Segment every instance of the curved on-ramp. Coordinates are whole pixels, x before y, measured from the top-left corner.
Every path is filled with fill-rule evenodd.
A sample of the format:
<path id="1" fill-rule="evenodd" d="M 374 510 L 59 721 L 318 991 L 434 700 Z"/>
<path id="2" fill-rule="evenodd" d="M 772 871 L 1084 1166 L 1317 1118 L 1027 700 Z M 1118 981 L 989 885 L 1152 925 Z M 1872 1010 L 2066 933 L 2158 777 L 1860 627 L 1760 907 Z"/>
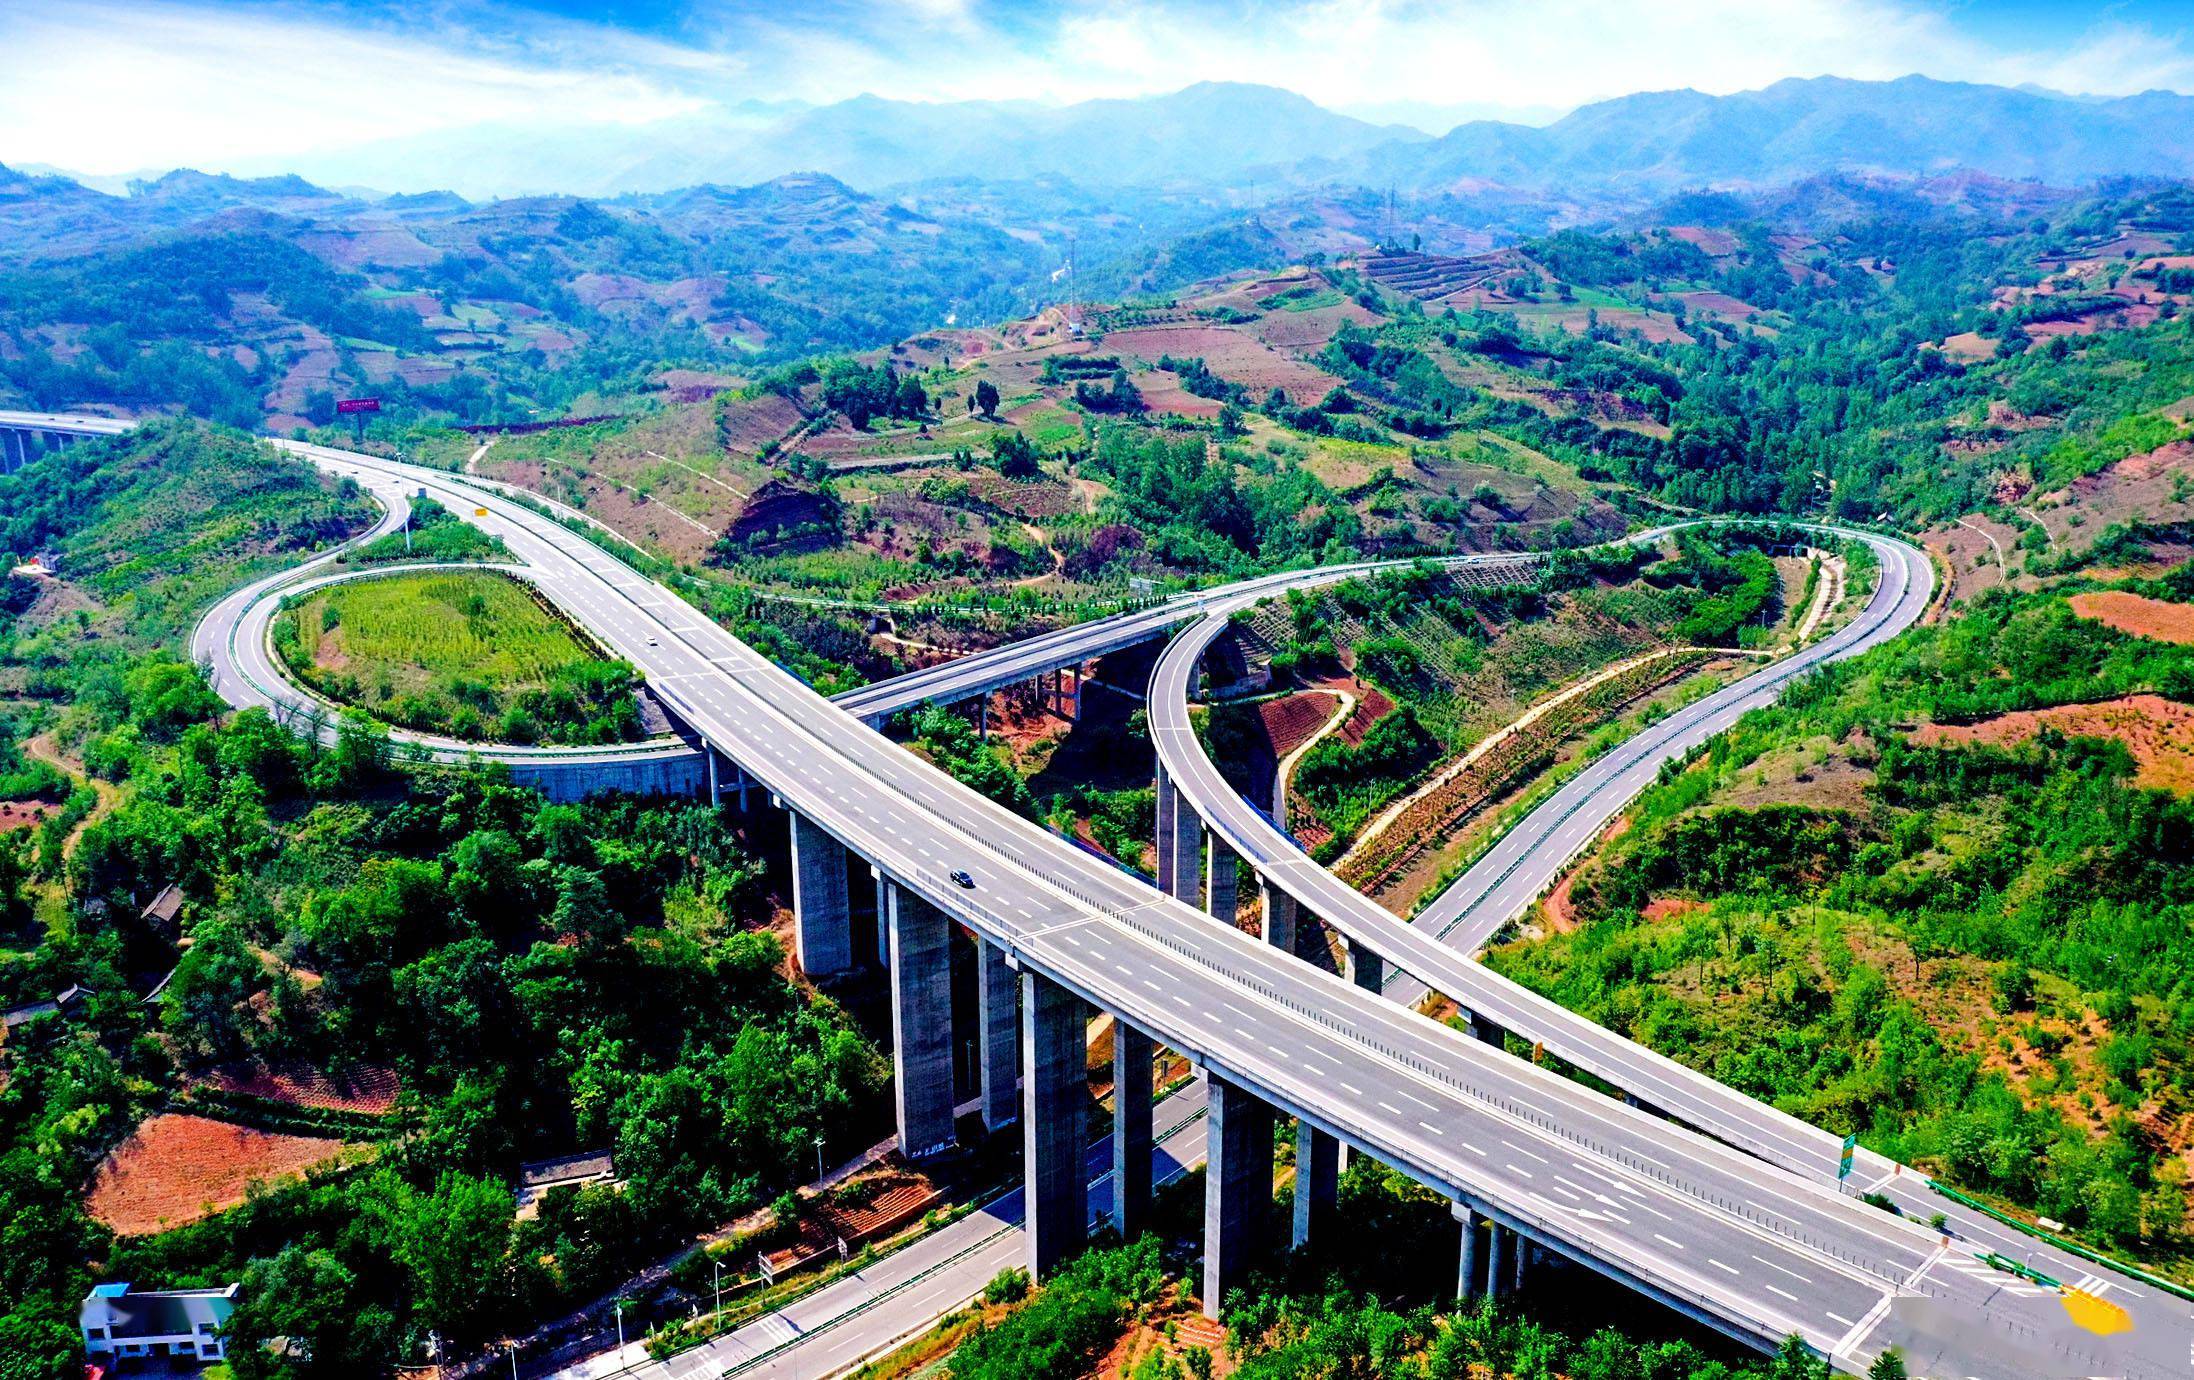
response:
<path id="1" fill-rule="evenodd" d="M 1678 710 L 1591 762 L 1521 820 L 1410 923 L 1391 914 L 1318 864 L 1223 779 L 1190 726 L 1187 702 L 1196 664 L 1235 613 L 1255 598 L 1221 602 L 1175 638 L 1154 669 L 1147 711 L 1162 773 L 1228 850 L 1247 860 L 1259 878 L 1396 968 L 1384 981 L 1386 995 L 1408 1004 L 1430 989 L 1674 1118 L 1808 1178 L 1836 1183 L 1840 1138 L 1607 1030 L 1477 963 L 1470 955 L 1531 905 L 1626 806 L 1656 780 L 1663 764 L 1712 739 L 1750 711 L 1773 703 L 1791 681 L 1831 662 L 1860 654 L 1898 635 L 1924 615 L 1936 589 L 1932 562 L 1911 543 L 1864 529 L 1804 525 L 1866 543 L 1880 561 L 1881 579 L 1860 614 L 1833 634 Z M 1859 1150 L 1851 1177 L 1852 1190 L 1877 1192 L 1915 1220 L 1941 1213 L 1958 1243 L 1954 1260 L 1986 1252 L 2024 1261 L 2129 1308 L 2147 1365 L 2194 1349 L 2194 1319 L 2181 1301 L 2119 1275 L 2097 1276 L 2090 1262 L 2047 1245 L 1929 1190 L 1926 1177 L 1870 1151 Z M 2141 1366 L 2119 1357 L 2123 1374 L 2141 1373 Z"/>
<path id="2" fill-rule="evenodd" d="M 1934 580 L 1925 556 L 1905 543 L 1871 533 L 1845 532 L 1868 542 L 1882 560 L 1882 576 L 1864 612 L 1835 634 L 1684 707 L 1591 764 L 1505 835 L 1500 843 L 1445 891 L 1414 925 L 1396 917 L 1312 859 L 1224 780 L 1189 723 L 1189 688 L 1199 658 L 1252 596 L 1215 608 L 1175 638 L 1154 668 L 1147 714 L 1160 768 L 1201 821 L 1264 881 L 1418 984 L 1390 981 L 1391 995 L 1412 999 L 1428 987 L 1452 998 L 1474 1015 L 1543 1044 L 1545 1049 L 1679 1119 L 1798 1173 L 1833 1180 L 1839 1139 L 1653 1053 L 1482 967 L 1466 953 L 1523 909 L 1639 790 L 1651 782 L 1661 763 L 1716 734 L 1750 709 L 1772 701 L 1790 679 L 1897 634 L 1924 610 Z M 1470 918 L 1467 943 L 1456 936 Z"/>

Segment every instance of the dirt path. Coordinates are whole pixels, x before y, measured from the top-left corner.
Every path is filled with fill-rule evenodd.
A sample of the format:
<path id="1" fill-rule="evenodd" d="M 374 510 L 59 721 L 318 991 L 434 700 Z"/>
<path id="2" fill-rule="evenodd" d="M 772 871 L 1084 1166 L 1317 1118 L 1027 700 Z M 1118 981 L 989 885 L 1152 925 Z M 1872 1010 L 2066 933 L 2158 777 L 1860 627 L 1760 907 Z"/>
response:
<path id="1" fill-rule="evenodd" d="M 1024 522 L 1020 524 L 1022 532 L 1042 549 L 1052 562 L 1052 570 L 1010 582 L 1010 587 L 1029 587 L 1049 581 L 1064 579 L 1065 556 L 1051 543 L 1047 530 L 1032 523 Z"/>
<path id="2" fill-rule="evenodd" d="M 714 539 L 718 533 L 703 522 L 629 484 L 580 465 L 540 456 L 527 457 L 530 463 L 562 468 L 630 494 L 638 508 L 655 508 L 692 529 Z M 477 460 L 482 452 L 475 452 L 472 460 Z"/>
<path id="3" fill-rule="evenodd" d="M 1846 584 L 1846 567 L 1841 557 L 1829 556 L 1823 561 L 1822 572 L 1823 578 L 1818 583 L 1812 605 L 1794 634 L 1791 645 L 1795 648 L 1808 642 L 1831 611 L 1843 602 Z"/>
<path id="4" fill-rule="evenodd" d="M 1314 688 L 1308 692 L 1334 695 L 1341 703 L 1333 716 L 1280 761 L 1275 767 L 1274 782 L 1273 816 L 1284 829 L 1287 816 L 1286 804 L 1292 773 L 1300 759 L 1316 744 L 1348 722 L 1356 708 L 1356 697 L 1346 692 L 1327 688 Z"/>
<path id="5" fill-rule="evenodd" d="M 88 777 L 82 764 L 67 757 L 59 748 L 50 733 L 37 735 L 21 744 L 25 755 L 52 765 L 70 777 L 73 783 L 79 786 L 89 783 L 97 797 L 97 803 L 84 819 L 77 824 L 64 842 L 63 858 L 70 856 L 84 832 L 107 815 L 119 801 L 120 791 L 114 784 Z"/>
<path id="6" fill-rule="evenodd" d="M 1962 516 L 1955 520 L 1956 524 L 1980 534 L 1988 543 L 1994 552 L 1999 569 L 2007 581 L 2009 577 L 2008 565 L 2002 545 L 1993 533 Z"/>
<path id="7" fill-rule="evenodd" d="M 1696 650 L 1688 647 L 1669 646 L 1615 663 L 1536 703 L 1515 720 L 1492 733 L 1433 776 L 1427 783 L 1395 802 L 1373 819 L 1361 832 L 1342 857 L 1331 866 L 1339 872 L 1417 801 L 1437 792 L 1503 742 L 1531 726 L 1548 713 L 1613 678 L 1666 657 Z"/>
<path id="8" fill-rule="evenodd" d="M 698 469 L 693 466 L 651 450 L 643 450 L 643 454 L 686 471 L 743 501 L 750 497 L 746 492 Z"/>

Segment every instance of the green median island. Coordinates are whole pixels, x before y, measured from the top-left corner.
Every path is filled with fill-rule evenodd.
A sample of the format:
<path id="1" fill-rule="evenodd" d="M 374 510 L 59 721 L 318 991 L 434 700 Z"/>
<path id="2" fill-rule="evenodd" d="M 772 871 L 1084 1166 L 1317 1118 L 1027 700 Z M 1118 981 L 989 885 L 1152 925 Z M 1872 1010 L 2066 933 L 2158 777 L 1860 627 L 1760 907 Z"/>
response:
<path id="1" fill-rule="evenodd" d="M 473 741 L 600 746 L 645 738 L 635 693 L 638 678 L 629 663 L 607 659 L 519 580 L 490 570 L 412 571 L 338 582 L 293 600 L 278 613 L 271 632 L 277 653 L 292 674 L 330 700 L 358 708 L 391 725 Z"/>

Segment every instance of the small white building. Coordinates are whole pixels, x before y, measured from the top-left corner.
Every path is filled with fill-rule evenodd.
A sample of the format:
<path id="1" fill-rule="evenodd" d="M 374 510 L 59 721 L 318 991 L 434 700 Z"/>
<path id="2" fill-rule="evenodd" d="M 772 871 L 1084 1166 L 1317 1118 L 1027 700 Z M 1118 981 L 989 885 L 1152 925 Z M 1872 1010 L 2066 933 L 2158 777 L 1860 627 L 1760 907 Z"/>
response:
<path id="1" fill-rule="evenodd" d="M 96 1284 L 80 1306 L 80 1326 L 88 1356 L 141 1357 L 165 1356 L 207 1363 L 225 1360 L 227 1346 L 221 1331 L 235 1310 L 238 1285 L 233 1283 L 224 1288 L 136 1291 L 127 1283 Z"/>

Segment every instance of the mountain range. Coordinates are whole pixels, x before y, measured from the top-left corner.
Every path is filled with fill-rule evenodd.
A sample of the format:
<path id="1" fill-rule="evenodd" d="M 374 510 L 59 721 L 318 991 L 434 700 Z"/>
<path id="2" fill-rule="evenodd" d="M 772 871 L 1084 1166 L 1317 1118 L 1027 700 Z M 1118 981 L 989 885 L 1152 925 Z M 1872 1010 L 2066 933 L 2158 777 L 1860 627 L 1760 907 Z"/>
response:
<path id="1" fill-rule="evenodd" d="M 569 129 L 484 125 L 228 169 L 246 175 L 304 174 L 320 184 L 411 191 L 446 186 L 473 197 L 556 192 L 593 196 L 763 181 L 792 172 L 822 172 L 867 192 L 950 177 L 1005 181 L 1064 175 L 1085 186 L 1275 188 L 1341 183 L 1432 193 L 1464 185 L 1672 190 L 1688 186 L 1771 185 L 1842 170 L 1923 176 L 1956 170 L 2070 186 L 2118 175 L 2194 176 L 2194 98 L 2166 91 L 2101 100 L 1914 76 L 1883 82 L 1814 77 L 1721 97 L 1688 90 L 1633 94 L 1584 106 L 1543 127 L 1493 121 L 1465 122 L 1441 136 L 1332 112 L 1288 90 L 1214 82 L 1163 95 L 1049 106 L 1026 102 L 919 103 L 864 96 L 821 107 L 745 104 L 626 127 Z"/>
<path id="2" fill-rule="evenodd" d="M 1463 124 L 1437 140 L 1385 146 L 1362 159 L 1323 159 L 1319 164 L 1330 178 L 1392 183 L 1425 191 L 1467 181 L 1532 187 L 1581 180 L 1610 186 L 1774 185 L 1834 171 L 1926 176 L 1960 170 L 2066 186 L 2122 175 L 2180 177 L 2194 174 L 2194 98 L 2161 90 L 2113 100 L 2084 100 L 2025 90 L 1914 77 L 1882 83 L 1826 78 L 1781 81 L 1765 89 L 1719 97 L 1688 90 L 1638 94 L 1587 106 L 1542 129 L 1488 121 Z"/>

